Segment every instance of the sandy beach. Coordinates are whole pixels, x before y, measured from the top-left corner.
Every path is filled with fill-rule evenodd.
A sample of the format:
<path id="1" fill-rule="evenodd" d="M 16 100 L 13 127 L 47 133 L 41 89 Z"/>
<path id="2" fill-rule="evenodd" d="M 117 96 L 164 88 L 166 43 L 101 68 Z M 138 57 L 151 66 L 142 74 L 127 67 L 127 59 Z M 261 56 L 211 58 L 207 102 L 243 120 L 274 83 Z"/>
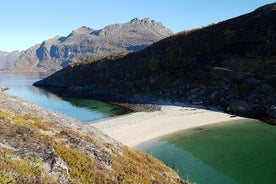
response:
<path id="1" fill-rule="evenodd" d="M 225 113 L 196 108 L 190 107 L 184 107 L 176 106 L 166 105 L 162 106 L 160 111 L 150 112 L 139 112 L 106 120 L 91 124 L 91 126 L 94 126 L 113 138 L 126 145 L 132 147 L 147 141 L 164 135 L 173 133 L 181 130 L 217 123 L 227 121 L 244 119 L 245 118 L 234 116 L 236 117 L 231 117 L 230 115 Z"/>

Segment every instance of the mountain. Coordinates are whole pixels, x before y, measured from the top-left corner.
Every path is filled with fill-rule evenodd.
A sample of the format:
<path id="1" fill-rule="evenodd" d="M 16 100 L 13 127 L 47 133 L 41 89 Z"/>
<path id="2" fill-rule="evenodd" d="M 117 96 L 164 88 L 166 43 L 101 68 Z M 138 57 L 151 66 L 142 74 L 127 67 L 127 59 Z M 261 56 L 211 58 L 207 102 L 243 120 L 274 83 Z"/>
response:
<path id="1" fill-rule="evenodd" d="M 13 70 L 30 70 L 51 71 L 55 71 L 60 69 L 75 61 L 82 60 L 89 58 L 101 58 L 116 52 L 129 51 L 137 51 L 142 49 L 151 44 L 172 34 L 171 30 L 167 29 L 160 23 L 146 18 L 141 20 L 136 18 L 127 23 L 116 24 L 107 26 L 99 30 L 94 30 L 88 27 L 83 26 L 73 31 L 67 37 L 57 36 L 51 39 L 45 41 L 40 44 L 30 48 L 25 51 L 16 62 L 12 69 Z"/>
<path id="2" fill-rule="evenodd" d="M 61 87 L 67 89 L 68 93 L 77 96 L 84 96 L 109 101 L 136 103 L 159 103 L 163 101 L 180 102 L 191 104 L 199 104 L 214 107 L 226 112 L 261 119 L 272 124 L 276 124 L 276 32 L 276 4 L 274 3 L 257 9 L 250 13 L 200 29 L 179 33 L 155 43 L 141 51 L 136 53 L 126 53 L 114 55 L 97 61 L 93 60 L 73 64 L 45 79 L 34 84 L 35 86 L 52 87 Z"/>
<path id="3" fill-rule="evenodd" d="M 42 108 L 36 105 L 16 97 L 5 94 L 0 91 L 0 183 L 64 183 L 96 183 L 100 184 L 105 183 L 161 183 L 168 184 L 187 183 L 181 180 L 175 172 L 156 159 L 151 156 L 125 146 L 119 143 L 91 126 L 87 125 L 65 116 Z"/>
<path id="4" fill-rule="evenodd" d="M 3 69 L 7 68 L 12 65 L 13 65 L 14 62 L 19 58 L 20 54 L 20 52 L 19 51 L 15 51 L 11 52 L 0 51 L 0 70 Z"/>

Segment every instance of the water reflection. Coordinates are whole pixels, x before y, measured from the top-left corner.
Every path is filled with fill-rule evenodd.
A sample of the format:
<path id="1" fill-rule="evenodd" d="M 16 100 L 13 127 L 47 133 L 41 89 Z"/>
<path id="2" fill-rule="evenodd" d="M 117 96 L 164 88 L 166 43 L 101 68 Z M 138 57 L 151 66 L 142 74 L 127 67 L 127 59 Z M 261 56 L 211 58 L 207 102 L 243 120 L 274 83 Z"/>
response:
<path id="1" fill-rule="evenodd" d="M 87 99 L 82 99 L 62 97 L 56 94 L 41 88 L 39 88 L 32 86 L 33 83 L 46 77 L 48 75 L 41 73 L 18 73 L 4 72 L 0 72 L 0 85 L 3 86 L 9 87 L 9 90 L 6 91 L 6 93 L 17 96 L 49 109 L 75 118 L 80 120 L 84 122 L 92 122 L 119 115 L 127 113 L 128 111 L 115 105 L 108 104 L 101 102 L 93 100 Z"/>
<path id="2" fill-rule="evenodd" d="M 62 101 L 63 99 L 57 95 L 46 90 L 42 88 L 38 88 L 33 86 L 28 86 L 28 90 L 31 91 L 33 92 L 31 93 L 35 93 L 39 95 L 40 96 L 45 96 L 49 99 L 55 101 Z"/>

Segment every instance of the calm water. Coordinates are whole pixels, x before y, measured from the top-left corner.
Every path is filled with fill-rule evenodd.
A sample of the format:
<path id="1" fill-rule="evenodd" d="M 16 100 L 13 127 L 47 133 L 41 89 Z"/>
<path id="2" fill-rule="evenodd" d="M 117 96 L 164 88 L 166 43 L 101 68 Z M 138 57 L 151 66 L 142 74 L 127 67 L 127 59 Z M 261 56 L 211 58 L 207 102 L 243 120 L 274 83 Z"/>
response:
<path id="1" fill-rule="evenodd" d="M 245 120 L 237 122 L 231 122 L 185 131 L 179 134 L 146 143 L 136 148 L 151 154 L 164 162 L 179 173 L 182 178 L 200 184 L 215 184 L 246 183 L 250 184 L 255 183 L 276 183 L 276 127 L 253 120 Z"/>
<path id="2" fill-rule="evenodd" d="M 107 118 L 123 114 L 130 112 L 118 106 L 104 103 L 99 101 L 94 100 L 84 99 L 68 98 L 60 97 L 54 94 L 43 89 L 32 86 L 33 83 L 37 81 L 46 77 L 45 75 L 36 73 L 18 73 L 0 72 L 0 86 L 6 86 L 10 89 L 4 92 L 6 93 L 17 96 L 32 102 L 46 108 L 75 118 L 80 120 L 84 122 L 93 122 Z"/>

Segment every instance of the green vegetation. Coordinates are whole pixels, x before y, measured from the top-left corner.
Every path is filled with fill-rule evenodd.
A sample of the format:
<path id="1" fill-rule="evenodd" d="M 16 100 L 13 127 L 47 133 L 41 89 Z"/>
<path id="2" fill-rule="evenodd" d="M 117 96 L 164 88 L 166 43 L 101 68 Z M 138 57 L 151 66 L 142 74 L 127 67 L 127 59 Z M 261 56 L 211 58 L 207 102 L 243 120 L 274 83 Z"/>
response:
<path id="1" fill-rule="evenodd" d="M 70 64 L 70 67 L 74 67 L 84 65 L 93 63 L 98 61 L 99 62 L 112 61 L 123 57 L 129 54 L 130 53 L 132 52 L 126 51 L 123 52 L 115 53 L 108 56 L 104 58 L 90 58 L 86 60 L 78 62 L 76 62 L 72 64 Z"/>
<path id="2" fill-rule="evenodd" d="M 104 183 L 96 174 L 95 170 L 95 165 L 96 165 L 93 159 L 89 157 L 84 153 L 76 149 L 70 148 L 65 145 L 64 147 L 64 143 L 60 143 L 56 145 L 54 145 L 54 149 L 56 150 L 57 155 L 58 155 L 67 163 L 70 168 L 69 173 L 71 174 L 73 183 L 82 183 L 84 184 L 95 183 L 97 178 L 100 183 L 99 179 L 103 183 Z"/>
<path id="3" fill-rule="evenodd" d="M 105 144 L 86 134 L 68 127 L 61 127 L 39 118 L 26 115 L 15 115 L 6 111 L 0 110 L 0 124 L 1 128 L 0 133 L 0 183 L 60 183 L 61 178 L 64 182 L 75 183 L 81 183 L 85 184 L 92 183 L 170 183 L 180 183 L 182 182 L 174 171 L 167 167 L 160 161 L 148 155 L 121 145 Z M 47 171 L 44 169 L 50 167 Z M 58 170 L 53 168 L 59 168 Z"/>
<path id="4" fill-rule="evenodd" d="M 0 147 L 0 182 L 1 184 L 16 183 L 57 183 L 57 182 L 56 178 L 51 176 L 47 173 L 45 171 L 42 167 L 43 163 L 41 159 L 32 157 L 25 157 L 22 159 L 15 157 L 14 156 L 10 150 Z"/>
<path id="5" fill-rule="evenodd" d="M 147 154 L 131 149 L 127 147 L 122 147 L 123 150 L 125 154 L 123 155 L 114 155 L 113 158 L 114 163 L 113 164 L 114 169 L 115 167 L 117 177 L 121 180 L 119 181 L 123 181 L 126 183 L 159 183 L 161 180 L 161 183 L 168 184 L 173 183 L 177 183 L 180 181 L 177 179 L 173 179 L 171 178 L 175 178 L 175 173 L 169 168 L 164 168 L 162 163 L 158 160 Z M 121 161 L 124 160 L 123 162 Z"/>

